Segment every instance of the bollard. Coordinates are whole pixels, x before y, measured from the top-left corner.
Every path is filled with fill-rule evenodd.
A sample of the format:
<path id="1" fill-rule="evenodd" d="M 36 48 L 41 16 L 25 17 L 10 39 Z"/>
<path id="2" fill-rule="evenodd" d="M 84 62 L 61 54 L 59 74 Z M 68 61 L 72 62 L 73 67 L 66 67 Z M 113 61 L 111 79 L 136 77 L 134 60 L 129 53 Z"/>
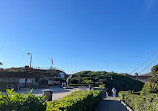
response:
<path id="1" fill-rule="evenodd" d="M 47 96 L 43 99 L 46 101 L 52 101 L 53 90 L 49 89 L 45 89 L 43 90 L 42 91 L 42 96 Z"/>

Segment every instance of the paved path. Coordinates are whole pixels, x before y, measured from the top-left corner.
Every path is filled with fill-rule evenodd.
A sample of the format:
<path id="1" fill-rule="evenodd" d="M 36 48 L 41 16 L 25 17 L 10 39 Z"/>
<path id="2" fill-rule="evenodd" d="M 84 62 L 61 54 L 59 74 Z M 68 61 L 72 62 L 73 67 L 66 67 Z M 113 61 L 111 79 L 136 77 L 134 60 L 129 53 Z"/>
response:
<path id="1" fill-rule="evenodd" d="M 111 97 L 106 98 L 100 102 L 101 103 L 97 106 L 96 111 L 128 111 L 125 106 L 124 108 L 124 105 L 122 105 L 119 99 L 119 97 L 114 97 L 116 98 L 109 96 Z"/>
<path id="2" fill-rule="evenodd" d="M 53 96 L 52 100 L 56 100 L 64 97 L 65 96 L 66 96 L 79 89 L 75 88 L 76 89 L 65 89 L 58 87 L 51 87 L 47 89 L 52 89 L 53 91 Z M 33 95 L 34 94 L 37 96 L 42 96 L 42 90 L 44 89 L 34 89 L 33 91 Z M 18 94 L 25 93 L 23 94 L 28 94 L 28 89 L 24 89 L 17 92 Z"/>

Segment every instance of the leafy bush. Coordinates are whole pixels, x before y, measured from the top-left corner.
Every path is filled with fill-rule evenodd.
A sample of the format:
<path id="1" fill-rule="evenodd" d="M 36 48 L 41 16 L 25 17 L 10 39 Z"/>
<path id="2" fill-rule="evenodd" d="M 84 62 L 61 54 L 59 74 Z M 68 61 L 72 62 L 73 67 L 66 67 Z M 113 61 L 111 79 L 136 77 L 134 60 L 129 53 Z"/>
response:
<path id="1" fill-rule="evenodd" d="M 45 98 L 43 97 L 34 97 L 36 96 L 30 93 L 26 95 L 24 93 L 22 94 L 18 94 L 14 92 L 13 93 L 13 89 L 11 90 L 7 89 L 6 92 L 7 93 L 2 94 L 1 92 L 0 97 L 0 111 L 44 111 L 46 108 L 46 103 L 43 99 Z"/>
<path id="2" fill-rule="evenodd" d="M 100 83 L 99 88 L 105 88 L 105 84 L 101 84 Z"/>
<path id="3" fill-rule="evenodd" d="M 145 83 L 145 84 L 141 92 L 141 95 L 152 93 L 158 93 L 158 85 L 154 83 Z"/>
<path id="4" fill-rule="evenodd" d="M 120 93 L 119 91 L 119 96 L 121 100 L 122 100 L 127 104 L 135 111 L 158 111 L 158 94 L 153 94 L 155 93 L 144 95 L 133 94 L 127 91 L 121 91 Z"/>
<path id="5" fill-rule="evenodd" d="M 154 83 L 158 83 L 158 64 L 154 66 L 153 66 L 151 70 L 152 76 L 152 77 L 148 79 L 149 82 Z"/>
<path id="6" fill-rule="evenodd" d="M 69 86 L 88 86 L 88 84 L 69 84 Z"/>
<path id="7" fill-rule="evenodd" d="M 158 75 L 158 64 L 154 66 L 153 66 L 151 70 L 152 75 L 154 76 Z"/>
<path id="8" fill-rule="evenodd" d="M 91 84 L 95 83 L 91 80 L 84 80 L 80 83 Z"/>
<path id="9" fill-rule="evenodd" d="M 97 105 L 101 99 L 102 95 L 101 91 L 96 90 L 94 91 L 76 91 L 72 93 L 72 94 L 65 97 L 59 100 L 53 101 L 54 102 L 49 102 L 47 107 L 47 111 L 61 111 L 59 110 L 66 111 L 91 111 L 94 105 Z"/>
<path id="10" fill-rule="evenodd" d="M 120 100 L 124 100 L 124 96 L 129 95 L 131 93 L 128 91 L 120 91 L 118 94 L 120 98 Z"/>
<path id="11" fill-rule="evenodd" d="M 141 91 L 143 87 L 144 83 L 137 80 L 135 80 L 127 76 L 120 74 L 119 74 L 112 72 L 98 71 L 95 72 L 91 71 L 82 71 L 80 72 L 79 72 L 72 76 L 72 78 L 70 78 L 70 83 L 73 84 L 82 84 L 83 80 L 85 81 L 85 80 L 89 81 L 87 80 L 91 80 L 95 83 L 93 84 L 98 87 L 100 83 L 101 84 L 105 84 L 107 88 L 111 91 L 112 88 L 115 87 L 117 91 L 126 91 L 130 90 Z"/>

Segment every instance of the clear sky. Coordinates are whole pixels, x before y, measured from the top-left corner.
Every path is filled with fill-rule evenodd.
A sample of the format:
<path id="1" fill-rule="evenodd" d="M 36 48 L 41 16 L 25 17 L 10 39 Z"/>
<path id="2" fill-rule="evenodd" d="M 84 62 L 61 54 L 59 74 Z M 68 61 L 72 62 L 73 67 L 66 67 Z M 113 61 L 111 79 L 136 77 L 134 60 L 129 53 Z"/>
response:
<path id="1" fill-rule="evenodd" d="M 62 69 L 67 73 L 72 73 L 83 70 L 102 71 L 126 72 L 128 73 L 138 66 L 150 56 L 153 52 L 157 50 L 158 44 L 158 0 L 1 0 L 0 3 L 0 61 L 4 63 L 3 68 L 12 67 L 16 67 L 29 65 L 29 56 L 26 52 L 31 52 L 33 56 L 33 67 L 50 67 L 51 63 L 51 54 L 54 61 L 54 67 Z"/>

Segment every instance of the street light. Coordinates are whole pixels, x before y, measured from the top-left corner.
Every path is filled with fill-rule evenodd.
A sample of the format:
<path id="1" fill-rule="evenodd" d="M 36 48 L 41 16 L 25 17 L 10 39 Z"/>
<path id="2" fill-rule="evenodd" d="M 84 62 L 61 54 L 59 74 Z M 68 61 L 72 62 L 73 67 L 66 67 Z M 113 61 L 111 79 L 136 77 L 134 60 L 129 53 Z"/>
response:
<path id="1" fill-rule="evenodd" d="M 31 71 L 31 67 L 32 59 L 32 54 L 30 53 L 27 54 L 30 55 L 30 69 Z"/>

